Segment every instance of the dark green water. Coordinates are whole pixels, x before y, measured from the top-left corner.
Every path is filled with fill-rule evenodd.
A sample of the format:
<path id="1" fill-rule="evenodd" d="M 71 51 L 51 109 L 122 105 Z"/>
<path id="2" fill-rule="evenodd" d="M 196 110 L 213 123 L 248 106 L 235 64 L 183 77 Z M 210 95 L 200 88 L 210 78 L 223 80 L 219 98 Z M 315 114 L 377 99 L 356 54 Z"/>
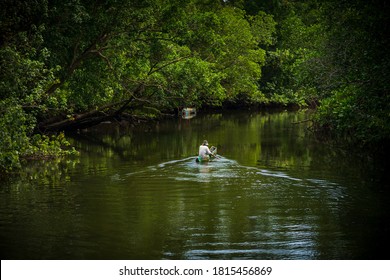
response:
<path id="1" fill-rule="evenodd" d="M 303 113 L 238 113 L 231 112 L 194 117 L 190 120 L 174 119 L 135 129 L 106 126 L 74 136 L 73 143 L 81 153 L 80 158 L 51 162 L 32 163 L 24 170 L 23 175 L 0 185 L 0 249 L 2 259 L 388 259 L 390 207 L 388 186 L 384 184 L 384 169 L 375 167 L 366 159 L 317 141 L 307 131 L 308 122 L 296 123 L 308 117 Z M 206 165 L 198 165 L 194 160 L 199 145 L 204 138 L 217 147 L 221 158 Z"/>

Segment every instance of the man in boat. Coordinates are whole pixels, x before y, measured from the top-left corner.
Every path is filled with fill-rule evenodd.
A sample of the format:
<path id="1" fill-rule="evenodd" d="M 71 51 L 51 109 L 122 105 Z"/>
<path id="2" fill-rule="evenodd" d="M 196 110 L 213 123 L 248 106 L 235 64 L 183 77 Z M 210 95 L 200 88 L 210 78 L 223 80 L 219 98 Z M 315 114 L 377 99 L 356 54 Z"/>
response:
<path id="1" fill-rule="evenodd" d="M 202 144 L 199 148 L 199 154 L 197 158 L 196 159 L 197 162 L 205 161 L 209 161 L 211 156 L 214 157 L 215 157 L 215 153 L 214 155 L 216 148 L 214 147 L 212 147 L 213 151 L 210 150 L 208 146 L 208 141 L 206 140 L 204 140 Z"/>

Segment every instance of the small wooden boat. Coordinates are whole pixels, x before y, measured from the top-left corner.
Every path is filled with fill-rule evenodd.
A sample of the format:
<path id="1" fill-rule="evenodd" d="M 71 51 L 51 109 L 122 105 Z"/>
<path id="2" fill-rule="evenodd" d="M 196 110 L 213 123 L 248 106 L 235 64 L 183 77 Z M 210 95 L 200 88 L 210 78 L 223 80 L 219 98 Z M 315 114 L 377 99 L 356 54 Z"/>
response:
<path id="1" fill-rule="evenodd" d="M 195 160 L 196 160 L 197 163 L 204 163 L 209 162 L 216 158 L 217 156 L 217 147 L 213 146 L 210 149 L 210 150 L 212 154 L 213 155 L 209 155 L 206 157 L 197 156 Z"/>
<path id="2" fill-rule="evenodd" d="M 192 117 L 196 116 L 196 108 L 183 108 L 182 111 L 182 118 L 187 119 L 194 118 Z"/>

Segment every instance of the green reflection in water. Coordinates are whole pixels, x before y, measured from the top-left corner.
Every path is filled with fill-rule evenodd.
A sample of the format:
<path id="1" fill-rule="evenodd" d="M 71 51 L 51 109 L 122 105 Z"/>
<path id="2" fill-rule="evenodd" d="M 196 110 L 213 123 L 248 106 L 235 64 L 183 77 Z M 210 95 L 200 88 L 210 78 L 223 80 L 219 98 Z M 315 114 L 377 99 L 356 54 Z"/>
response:
<path id="1" fill-rule="evenodd" d="M 0 245 L 2 259 L 189 259 L 357 259 L 382 258 L 389 231 L 388 218 L 388 194 L 370 172 L 360 172 L 368 168 L 353 155 L 345 154 L 314 139 L 307 131 L 308 122 L 300 122 L 309 117 L 306 113 L 281 112 L 277 113 L 231 112 L 199 116 L 190 120 L 172 119 L 134 128 L 106 125 L 73 136 L 73 143 L 81 153 L 80 159 L 32 164 L 26 168 L 25 176 L 2 185 L 0 191 Z M 194 162 L 199 145 L 205 139 L 217 147 L 221 158 L 203 166 Z"/>

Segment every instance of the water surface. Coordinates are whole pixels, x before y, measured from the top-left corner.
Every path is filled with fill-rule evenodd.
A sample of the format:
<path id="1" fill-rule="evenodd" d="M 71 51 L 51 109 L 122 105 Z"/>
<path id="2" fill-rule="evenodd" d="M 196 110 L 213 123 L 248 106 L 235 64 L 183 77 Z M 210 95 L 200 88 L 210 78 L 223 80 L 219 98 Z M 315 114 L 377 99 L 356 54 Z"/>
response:
<path id="1" fill-rule="evenodd" d="M 316 140 L 308 131 L 309 122 L 302 121 L 310 117 L 306 113 L 288 112 L 269 113 L 245 112 L 230 112 L 217 114 L 201 115 L 189 120 L 171 119 L 133 128 L 108 125 L 75 134 L 72 141 L 81 154 L 79 158 L 29 164 L 23 171 L 23 175 L 0 185 L 0 247 L 2 259 L 377 259 L 390 258 L 386 248 L 389 232 L 389 191 L 383 180 L 383 169 L 375 167 L 362 157 Z M 207 164 L 196 164 L 195 157 L 199 144 L 205 139 L 218 148 L 219 158 Z"/>

